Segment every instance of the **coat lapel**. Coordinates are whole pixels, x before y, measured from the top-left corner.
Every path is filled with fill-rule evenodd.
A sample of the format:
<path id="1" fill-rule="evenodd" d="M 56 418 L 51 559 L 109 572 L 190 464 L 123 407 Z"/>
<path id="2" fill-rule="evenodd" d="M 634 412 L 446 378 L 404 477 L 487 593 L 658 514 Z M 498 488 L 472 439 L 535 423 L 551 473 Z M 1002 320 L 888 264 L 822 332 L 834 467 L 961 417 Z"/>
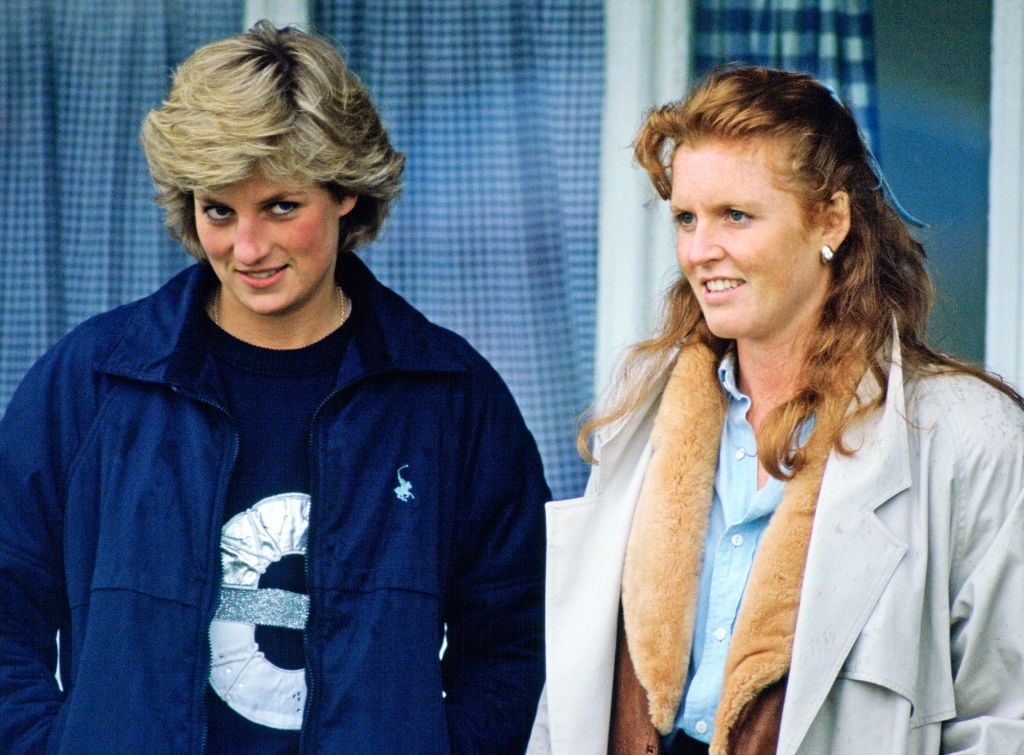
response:
<path id="1" fill-rule="evenodd" d="M 910 470 L 902 369 L 894 358 L 889 376 L 886 401 L 883 410 L 868 417 L 864 423 L 850 430 L 843 439 L 855 452 L 851 457 L 832 452 L 823 477 L 806 564 L 778 750 L 779 754 L 796 752 L 881 593 L 907 549 L 879 520 L 874 510 L 910 486 Z M 863 396 L 879 389 L 874 379 L 866 376 L 858 392 Z"/>
<path id="2" fill-rule="evenodd" d="M 697 592 L 719 446 L 725 400 L 713 376 L 714 356 L 704 347 L 690 346 L 682 350 L 664 393 L 651 436 L 653 451 L 636 507 L 622 575 L 622 598 L 625 632 L 636 675 L 647 692 L 652 723 L 663 734 L 670 731 L 680 700 L 689 658 Z M 780 681 L 789 670 L 806 556 L 834 424 L 840 418 L 821 415 L 808 441 L 806 465 L 787 483 L 783 499 L 760 545 L 737 621 L 727 660 L 712 752 L 725 752 L 733 727 L 748 706 L 761 692 Z M 856 381 L 856 364 L 844 373 Z M 852 383 L 845 394 L 852 397 L 855 389 Z"/>

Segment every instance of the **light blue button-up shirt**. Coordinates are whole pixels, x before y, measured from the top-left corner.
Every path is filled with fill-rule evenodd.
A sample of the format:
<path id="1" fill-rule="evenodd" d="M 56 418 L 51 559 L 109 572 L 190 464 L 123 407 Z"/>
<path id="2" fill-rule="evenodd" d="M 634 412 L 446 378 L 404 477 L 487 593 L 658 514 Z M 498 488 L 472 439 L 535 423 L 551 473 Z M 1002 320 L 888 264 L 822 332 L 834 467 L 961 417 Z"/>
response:
<path id="1" fill-rule="evenodd" d="M 782 500 L 783 482 L 770 476 L 763 489 L 757 490 L 757 452 L 754 432 L 746 417 L 752 401 L 737 388 L 735 353 L 730 350 L 719 365 L 718 377 L 728 398 L 706 540 L 687 685 L 675 726 L 695 739 L 710 743 L 723 680 L 725 660 L 740 604 L 758 546 L 773 513 Z"/>

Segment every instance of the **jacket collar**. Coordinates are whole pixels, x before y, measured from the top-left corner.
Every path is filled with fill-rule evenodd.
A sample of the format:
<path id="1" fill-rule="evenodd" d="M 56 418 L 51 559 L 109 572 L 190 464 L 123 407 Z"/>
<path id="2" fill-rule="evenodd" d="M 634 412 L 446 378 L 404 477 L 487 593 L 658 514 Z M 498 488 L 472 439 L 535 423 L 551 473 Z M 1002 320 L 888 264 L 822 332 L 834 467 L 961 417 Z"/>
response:
<path id="1" fill-rule="evenodd" d="M 217 282 L 209 265 L 199 263 L 181 272 L 153 294 L 121 309 L 127 320 L 122 335 L 96 365 L 100 371 L 148 382 L 160 383 L 208 397 L 216 397 L 214 371 L 200 339 L 199 319 L 206 316 L 204 306 Z M 464 370 L 466 366 L 455 339 L 443 336 L 444 331 L 431 323 L 401 297 L 381 284 L 357 256 L 346 253 L 339 256 L 336 275 L 338 282 L 352 301 L 353 348 L 348 350 L 341 366 L 336 388 L 340 388 L 367 375 L 398 371 L 452 372 Z"/>

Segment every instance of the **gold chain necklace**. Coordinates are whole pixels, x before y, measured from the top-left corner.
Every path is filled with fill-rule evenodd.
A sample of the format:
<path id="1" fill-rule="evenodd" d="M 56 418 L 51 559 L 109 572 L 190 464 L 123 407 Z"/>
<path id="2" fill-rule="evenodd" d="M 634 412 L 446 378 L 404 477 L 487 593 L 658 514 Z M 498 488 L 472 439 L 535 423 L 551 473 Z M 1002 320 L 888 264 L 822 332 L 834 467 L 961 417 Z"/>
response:
<path id="1" fill-rule="evenodd" d="M 214 324 L 220 326 L 219 317 L 219 307 L 221 296 L 222 286 L 218 285 L 210 299 L 207 309 L 207 313 Z M 344 324 L 348 318 L 351 312 L 351 301 L 340 286 L 336 286 L 337 297 L 341 306 L 341 315 L 339 325 Z"/>

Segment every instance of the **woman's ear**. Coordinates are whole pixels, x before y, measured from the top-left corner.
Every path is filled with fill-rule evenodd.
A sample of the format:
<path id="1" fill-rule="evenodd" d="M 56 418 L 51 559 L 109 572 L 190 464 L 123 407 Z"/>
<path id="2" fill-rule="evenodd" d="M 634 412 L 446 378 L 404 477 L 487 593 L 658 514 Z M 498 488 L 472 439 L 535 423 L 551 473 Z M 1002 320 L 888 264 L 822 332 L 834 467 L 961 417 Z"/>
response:
<path id="1" fill-rule="evenodd" d="M 825 204 L 822 214 L 822 241 L 834 250 L 838 250 L 849 232 L 851 220 L 850 201 L 848 193 L 844 191 L 836 191 Z"/>
<path id="2" fill-rule="evenodd" d="M 354 209 L 358 199 L 357 195 L 348 195 L 339 201 L 339 217 L 345 216 Z"/>

